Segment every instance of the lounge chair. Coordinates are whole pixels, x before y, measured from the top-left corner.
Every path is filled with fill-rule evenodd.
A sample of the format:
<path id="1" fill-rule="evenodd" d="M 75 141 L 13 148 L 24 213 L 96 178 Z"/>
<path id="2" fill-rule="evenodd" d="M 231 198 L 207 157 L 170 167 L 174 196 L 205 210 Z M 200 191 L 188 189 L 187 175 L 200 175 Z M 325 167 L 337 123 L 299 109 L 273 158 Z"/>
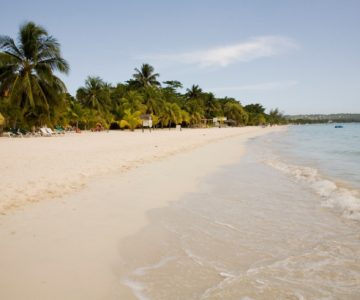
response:
<path id="1" fill-rule="evenodd" d="M 18 131 L 18 133 L 22 134 L 23 137 L 31 137 L 32 135 L 33 134 L 29 131 L 25 129 L 21 128 L 19 128 Z"/>
<path id="2" fill-rule="evenodd" d="M 65 129 L 58 125 L 57 125 L 54 130 L 56 133 L 61 134 L 65 134 Z"/>
<path id="3" fill-rule="evenodd" d="M 45 130 L 51 135 L 56 135 L 56 133 L 51 130 L 53 129 L 46 127 L 45 126 Z"/>
<path id="4" fill-rule="evenodd" d="M 48 136 L 52 136 L 52 134 L 47 131 L 47 128 L 43 127 L 38 130 L 40 130 L 40 134 L 43 136 L 50 137 Z"/>
<path id="5" fill-rule="evenodd" d="M 23 137 L 23 135 L 20 130 L 21 129 L 10 128 L 10 132 L 13 138 L 14 137 Z"/>
<path id="6" fill-rule="evenodd" d="M 4 132 L 3 135 L 6 136 L 10 137 L 14 137 L 17 136 L 13 133 L 9 131 L 10 132 Z"/>
<path id="7" fill-rule="evenodd" d="M 61 133 L 54 131 L 50 128 L 46 128 L 48 127 L 45 128 L 48 133 L 52 135 L 56 135 L 55 136 Z"/>

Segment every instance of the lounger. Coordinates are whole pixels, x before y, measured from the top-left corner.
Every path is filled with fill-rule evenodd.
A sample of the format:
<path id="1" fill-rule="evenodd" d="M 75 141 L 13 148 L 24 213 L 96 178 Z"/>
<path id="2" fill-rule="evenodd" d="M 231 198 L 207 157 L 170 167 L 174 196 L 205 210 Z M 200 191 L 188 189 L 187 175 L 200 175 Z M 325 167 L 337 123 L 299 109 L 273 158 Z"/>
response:
<path id="1" fill-rule="evenodd" d="M 52 136 L 52 134 L 47 131 L 47 128 L 43 127 L 38 130 L 40 130 L 40 134 L 43 136 L 50 137 L 48 136 Z"/>

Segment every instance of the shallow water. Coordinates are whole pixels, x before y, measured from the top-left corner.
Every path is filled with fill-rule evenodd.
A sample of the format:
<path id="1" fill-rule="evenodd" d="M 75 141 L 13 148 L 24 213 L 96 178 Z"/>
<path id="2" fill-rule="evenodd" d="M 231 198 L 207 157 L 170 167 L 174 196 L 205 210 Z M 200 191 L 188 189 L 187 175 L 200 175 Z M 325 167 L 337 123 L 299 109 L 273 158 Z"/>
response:
<path id="1" fill-rule="evenodd" d="M 238 164 L 224 167 L 204 180 L 198 192 L 189 195 L 165 208 L 152 210 L 149 214 L 150 224 L 136 235 L 126 239 L 121 248 L 121 256 L 125 272 L 121 275 L 121 282 L 131 288 L 137 299 L 307 299 L 360 299 L 360 225 L 355 214 L 330 205 L 328 189 L 334 191 L 343 189 L 354 197 L 351 201 L 356 202 L 358 190 L 348 182 L 340 187 L 333 177 L 325 176 L 313 165 L 305 165 L 310 160 L 306 158 L 295 160 L 296 154 L 284 151 L 287 137 L 274 134 L 250 141 L 247 154 Z"/>

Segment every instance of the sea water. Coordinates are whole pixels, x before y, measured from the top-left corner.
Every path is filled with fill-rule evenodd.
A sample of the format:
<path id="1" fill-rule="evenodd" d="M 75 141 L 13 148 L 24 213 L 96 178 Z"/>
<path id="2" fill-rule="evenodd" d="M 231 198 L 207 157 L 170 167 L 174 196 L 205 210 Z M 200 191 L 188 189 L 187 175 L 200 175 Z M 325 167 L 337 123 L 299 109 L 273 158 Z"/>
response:
<path id="1" fill-rule="evenodd" d="M 120 281 L 132 290 L 135 299 L 319 299 L 360 299 L 360 242 L 359 149 L 360 125 L 347 124 L 343 129 L 336 129 L 331 125 L 290 126 L 286 132 L 272 134 L 251 140 L 248 145 L 246 155 L 236 164 L 225 166 L 204 180 L 196 193 L 190 194 L 166 208 L 154 209 L 149 213 L 150 225 L 134 236 L 128 238 L 122 243 L 121 256 L 126 266 Z"/>
<path id="2" fill-rule="evenodd" d="M 291 176 L 308 183 L 322 198 L 322 202 L 324 206 L 332 207 L 343 213 L 344 217 L 360 220 L 360 204 L 358 192 L 360 188 L 360 123 L 351 123 L 343 126 L 343 128 L 335 128 L 334 124 L 298 126 L 291 126 L 288 131 L 281 135 L 275 135 L 271 141 L 268 164 Z"/>

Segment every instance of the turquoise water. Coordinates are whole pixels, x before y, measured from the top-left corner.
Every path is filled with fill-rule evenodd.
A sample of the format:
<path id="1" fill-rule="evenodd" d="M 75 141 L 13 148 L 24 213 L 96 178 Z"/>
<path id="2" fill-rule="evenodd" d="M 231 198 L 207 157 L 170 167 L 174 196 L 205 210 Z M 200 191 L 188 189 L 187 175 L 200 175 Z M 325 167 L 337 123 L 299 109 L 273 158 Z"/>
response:
<path id="1" fill-rule="evenodd" d="M 290 126 L 285 133 L 271 135 L 266 139 L 260 141 L 260 147 L 267 150 L 263 152 L 262 158 L 265 163 L 297 180 L 299 182 L 306 183 L 308 187 L 314 190 L 321 198 L 323 206 L 332 208 L 347 218 L 360 221 L 360 123 L 344 124 L 342 128 L 335 128 L 334 124 L 316 125 Z"/>
<path id="2" fill-rule="evenodd" d="M 316 168 L 326 176 L 332 177 L 336 180 L 340 180 L 354 188 L 360 188 L 360 123 L 343 124 L 343 128 L 334 128 L 335 124 L 317 125 L 290 126 L 288 132 L 277 135 L 273 141 L 273 145 L 280 155 L 284 155 L 290 160 L 294 160 L 303 165 Z"/>

